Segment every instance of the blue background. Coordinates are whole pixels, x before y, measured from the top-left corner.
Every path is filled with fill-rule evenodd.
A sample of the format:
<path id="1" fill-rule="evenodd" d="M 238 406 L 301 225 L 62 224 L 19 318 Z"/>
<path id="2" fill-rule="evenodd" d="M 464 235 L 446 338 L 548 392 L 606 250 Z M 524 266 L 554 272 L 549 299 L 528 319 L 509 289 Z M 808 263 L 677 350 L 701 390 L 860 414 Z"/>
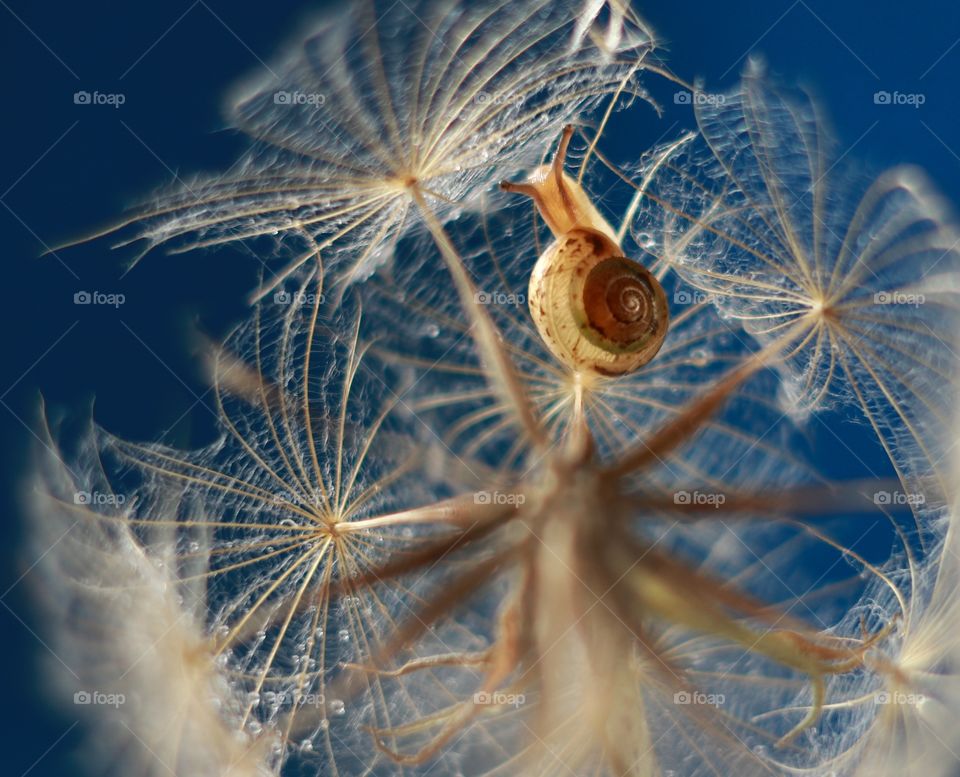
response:
<path id="1" fill-rule="evenodd" d="M 95 396 L 97 421 L 124 437 L 193 444 L 213 434 L 211 403 L 191 351 L 194 331 L 220 335 L 245 313 L 244 294 L 255 285 L 258 266 L 244 251 L 230 250 L 174 257 L 156 253 L 123 278 L 123 257 L 101 241 L 37 259 L 42 249 L 112 220 L 134 201 L 179 174 L 222 170 L 234 161 L 245 141 L 223 125 L 220 99 L 232 82 L 270 59 L 316 5 L 276 0 L 263 4 L 214 0 L 129 3 L 52 3 L 0 0 L 0 70 L 3 74 L 0 171 L 0 253 L 3 263 L 0 381 L 4 492 L 12 504 L 2 513 L 0 639 L 8 721 L 0 726 L 5 775 L 74 773 L 70 755 L 82 734 L 72 717 L 47 709 L 40 693 L 43 647 L 31 632 L 38 627 L 29 605 L 31 559 L 19 546 L 25 528 L 14 504 L 21 486 L 40 391 L 50 405 L 76 417 L 86 414 Z M 838 137 L 840 150 L 872 170 L 907 161 L 924 166 L 951 200 L 960 204 L 960 120 L 956 100 L 960 61 L 960 5 L 950 2 L 835 2 L 831 0 L 773 0 L 721 3 L 658 3 L 639 9 L 665 41 L 670 68 L 685 78 L 705 77 L 708 91 L 732 86 L 749 53 L 762 53 L 773 71 L 789 81 L 799 80 L 817 93 Z M 120 309 L 74 306 L 73 294 L 80 290 L 124 293 L 127 303 Z M 670 107 L 666 118 L 642 129 L 641 145 L 677 135 L 674 119 L 689 124 L 689 116 Z M 75 105 L 72 96 L 78 90 L 125 94 L 122 107 Z M 874 104 L 875 91 L 924 94 L 920 108 Z"/>

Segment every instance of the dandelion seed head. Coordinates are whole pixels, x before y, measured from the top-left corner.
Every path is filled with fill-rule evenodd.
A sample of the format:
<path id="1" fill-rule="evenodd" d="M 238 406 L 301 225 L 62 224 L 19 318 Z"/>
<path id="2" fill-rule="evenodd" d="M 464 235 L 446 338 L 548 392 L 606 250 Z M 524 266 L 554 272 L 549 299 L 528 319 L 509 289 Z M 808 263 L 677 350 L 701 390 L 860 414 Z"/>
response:
<path id="1" fill-rule="evenodd" d="M 426 192 L 440 213 L 452 213 L 475 205 L 477 195 L 507 174 L 538 163 L 535 153 L 558 126 L 598 107 L 612 92 L 647 97 L 638 80 L 654 44 L 646 25 L 618 3 L 611 6 L 610 30 L 602 39 L 589 34 L 577 2 L 498 3 L 480 8 L 446 0 L 410 4 L 363 1 L 317 22 L 286 48 L 284 54 L 233 90 L 227 118 L 252 140 L 251 150 L 227 174 L 196 178 L 163 193 L 120 226 L 130 226 L 134 236 L 120 243 L 144 241 L 136 260 L 160 244 L 179 251 L 234 242 L 272 238 L 284 255 L 257 295 L 272 292 L 286 277 L 321 265 L 334 271 L 345 285 L 364 278 L 390 257 L 393 241 L 418 222 L 410 192 Z"/>

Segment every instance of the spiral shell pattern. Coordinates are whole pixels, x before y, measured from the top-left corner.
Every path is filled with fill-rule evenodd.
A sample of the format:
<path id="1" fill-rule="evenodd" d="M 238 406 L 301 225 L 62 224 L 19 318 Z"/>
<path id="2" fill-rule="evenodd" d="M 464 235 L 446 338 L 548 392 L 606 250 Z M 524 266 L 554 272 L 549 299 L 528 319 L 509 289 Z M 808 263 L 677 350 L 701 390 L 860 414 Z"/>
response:
<path id="1" fill-rule="evenodd" d="M 668 330 L 668 305 L 665 293 L 657 280 L 642 264 L 622 256 L 620 249 L 605 235 L 590 228 L 576 228 L 567 232 L 542 254 L 533 271 L 529 286 L 529 303 L 532 316 L 542 338 L 553 354 L 572 369 L 612 376 L 631 372 L 649 362 L 660 348 Z"/>

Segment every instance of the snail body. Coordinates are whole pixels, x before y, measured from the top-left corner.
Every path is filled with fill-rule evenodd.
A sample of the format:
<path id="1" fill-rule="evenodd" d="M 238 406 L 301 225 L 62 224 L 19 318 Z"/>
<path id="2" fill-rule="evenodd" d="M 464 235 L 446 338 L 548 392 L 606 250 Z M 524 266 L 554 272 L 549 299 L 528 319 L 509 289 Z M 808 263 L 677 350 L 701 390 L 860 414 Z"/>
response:
<path id="1" fill-rule="evenodd" d="M 667 298 L 658 280 L 640 263 L 624 256 L 612 227 L 601 216 L 580 185 L 564 173 L 562 167 L 572 128 L 566 127 L 552 166 L 539 169 L 527 183 L 502 183 L 503 189 L 531 196 L 555 238 L 538 259 L 531 275 L 528 298 L 531 315 L 544 343 L 558 359 L 575 371 L 614 376 L 632 372 L 652 360 L 666 337 L 669 319 Z"/>

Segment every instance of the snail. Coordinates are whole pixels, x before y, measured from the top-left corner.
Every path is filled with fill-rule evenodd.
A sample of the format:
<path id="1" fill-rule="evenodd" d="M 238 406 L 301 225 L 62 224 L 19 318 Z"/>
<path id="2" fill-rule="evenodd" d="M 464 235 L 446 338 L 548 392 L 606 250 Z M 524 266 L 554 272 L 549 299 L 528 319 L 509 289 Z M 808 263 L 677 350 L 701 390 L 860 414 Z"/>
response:
<path id="1" fill-rule="evenodd" d="M 660 283 L 642 264 L 624 256 L 615 233 L 590 200 L 583 188 L 562 171 L 573 127 L 565 126 L 553 163 L 538 169 L 526 183 L 501 182 L 501 189 L 530 196 L 555 238 L 537 260 L 529 282 L 529 308 L 535 324 L 548 349 L 563 363 L 578 372 L 587 371 L 610 376 L 628 374 L 649 362 L 660 349 L 668 329 L 668 302 Z"/>

